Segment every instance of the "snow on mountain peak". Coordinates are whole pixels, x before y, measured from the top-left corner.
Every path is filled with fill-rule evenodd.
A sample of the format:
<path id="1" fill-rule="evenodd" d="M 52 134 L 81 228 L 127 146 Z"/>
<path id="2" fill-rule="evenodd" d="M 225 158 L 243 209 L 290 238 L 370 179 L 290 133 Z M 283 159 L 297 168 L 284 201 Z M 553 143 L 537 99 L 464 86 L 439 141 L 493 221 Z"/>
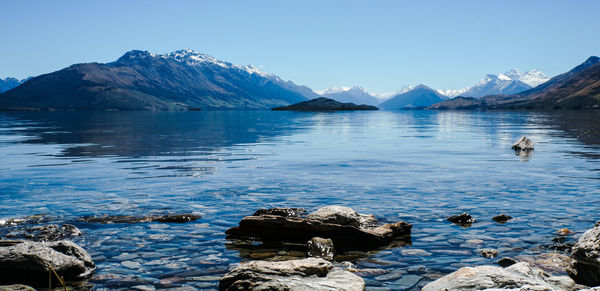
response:
<path id="1" fill-rule="evenodd" d="M 251 65 L 245 66 L 239 65 L 235 65 L 231 63 L 219 60 L 212 56 L 207 54 L 200 53 L 190 49 L 184 49 L 169 53 L 158 55 L 157 56 L 161 58 L 167 59 L 171 59 L 192 66 L 196 66 L 208 64 L 213 64 L 225 68 L 229 69 L 233 68 L 241 70 L 246 72 L 249 74 L 255 74 L 259 75 L 263 77 L 275 77 L 274 75 L 263 72 L 257 68 Z"/>
<path id="2" fill-rule="evenodd" d="M 511 79 L 520 81 L 533 87 L 535 87 L 549 80 L 549 79 L 543 72 L 534 69 L 526 72 L 522 72 L 518 70 L 513 69 L 503 74 L 507 76 Z"/>

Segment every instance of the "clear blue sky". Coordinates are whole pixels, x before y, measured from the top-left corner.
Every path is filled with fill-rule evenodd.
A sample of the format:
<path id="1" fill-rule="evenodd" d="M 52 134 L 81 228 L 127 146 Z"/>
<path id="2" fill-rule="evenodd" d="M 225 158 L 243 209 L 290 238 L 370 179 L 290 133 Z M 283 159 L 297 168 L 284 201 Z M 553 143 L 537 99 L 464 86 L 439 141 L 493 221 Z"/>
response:
<path id="1" fill-rule="evenodd" d="M 79 62 L 111 62 L 129 50 L 140 49 L 160 53 L 186 48 L 210 54 L 218 58 L 238 64 L 252 64 L 265 71 L 316 89 L 342 85 L 359 85 L 375 92 L 394 91 L 405 85 L 422 83 L 438 89 L 454 89 L 472 85 L 488 73 L 500 73 L 512 68 L 527 70 L 537 68 L 550 75 L 559 74 L 584 61 L 588 56 L 600 54 L 600 1 L 331 1 L 325 0 L 275 1 L 55 1 L 0 0 L 0 77 L 14 76 L 20 78 L 54 71 Z"/>

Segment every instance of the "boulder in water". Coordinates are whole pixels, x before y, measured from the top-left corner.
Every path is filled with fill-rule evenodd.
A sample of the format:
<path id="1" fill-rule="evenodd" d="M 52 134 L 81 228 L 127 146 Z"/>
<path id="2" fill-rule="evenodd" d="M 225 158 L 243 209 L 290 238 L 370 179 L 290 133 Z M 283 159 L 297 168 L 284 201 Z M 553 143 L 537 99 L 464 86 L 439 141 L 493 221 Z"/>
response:
<path id="1" fill-rule="evenodd" d="M 525 136 L 522 136 L 518 141 L 513 144 L 512 149 L 518 151 L 529 151 L 534 150 L 534 145 L 535 145 L 530 139 Z"/>
<path id="2" fill-rule="evenodd" d="M 584 233 L 573 247 L 571 252 L 573 260 L 567 271 L 570 277 L 574 279 L 578 283 L 590 286 L 600 286 L 600 226 L 597 226 Z"/>
<path id="3" fill-rule="evenodd" d="M 333 266 L 333 264 L 325 260 L 318 258 L 307 258 L 300 260 L 276 261 L 275 262 L 261 261 L 257 261 L 243 262 L 233 269 L 220 279 L 219 286 L 219 290 L 351 290 L 364 290 L 365 286 L 364 280 L 351 272 Z"/>

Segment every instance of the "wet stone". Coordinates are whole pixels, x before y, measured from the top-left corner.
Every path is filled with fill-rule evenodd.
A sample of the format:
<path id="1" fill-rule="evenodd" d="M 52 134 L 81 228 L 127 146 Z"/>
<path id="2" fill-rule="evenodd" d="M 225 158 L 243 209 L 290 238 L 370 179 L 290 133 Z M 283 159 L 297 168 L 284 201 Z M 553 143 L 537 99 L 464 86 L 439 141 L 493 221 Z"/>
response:
<path id="1" fill-rule="evenodd" d="M 499 223 L 505 223 L 512 219 L 512 217 L 508 215 L 504 214 L 500 214 L 500 215 L 495 216 L 494 215 L 493 220 Z"/>
<path id="2" fill-rule="evenodd" d="M 298 217 L 302 214 L 306 213 L 306 210 L 303 208 L 271 208 L 269 209 L 260 209 L 256 211 L 253 215 L 254 216 L 272 215 L 276 216 L 289 217 Z"/>
<path id="3" fill-rule="evenodd" d="M 61 226 L 54 224 L 49 224 L 51 225 L 36 226 L 25 228 L 11 232 L 6 235 L 7 238 L 16 239 L 24 239 L 36 241 L 54 241 L 63 239 L 71 237 L 81 236 L 81 232 L 78 228 L 73 225 L 68 224 L 64 224 Z"/>
<path id="4" fill-rule="evenodd" d="M 517 263 L 517 261 L 511 258 L 507 257 L 503 257 L 497 261 L 498 265 L 500 265 L 502 267 L 507 267 Z"/>
<path id="5" fill-rule="evenodd" d="M 447 218 L 447 220 L 455 224 L 463 226 L 470 226 L 471 224 L 476 222 L 476 221 L 470 214 L 466 213 L 461 213 L 463 214 L 453 215 Z"/>
<path id="6" fill-rule="evenodd" d="M 307 242 L 308 248 L 308 255 L 312 257 L 319 257 L 328 260 L 332 260 L 335 254 L 335 250 L 333 242 L 331 239 L 326 239 L 318 237 L 315 237 Z"/>
<path id="7" fill-rule="evenodd" d="M 482 248 L 481 253 L 484 258 L 494 258 L 498 255 L 498 251 L 494 249 L 483 249 Z"/>

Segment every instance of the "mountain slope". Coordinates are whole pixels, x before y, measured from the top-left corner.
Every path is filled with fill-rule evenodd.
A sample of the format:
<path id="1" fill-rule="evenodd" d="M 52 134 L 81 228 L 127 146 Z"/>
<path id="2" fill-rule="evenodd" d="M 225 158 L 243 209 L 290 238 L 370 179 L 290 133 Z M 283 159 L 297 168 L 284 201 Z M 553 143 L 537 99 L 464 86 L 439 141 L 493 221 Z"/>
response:
<path id="1" fill-rule="evenodd" d="M 252 109 L 264 109 L 298 102 L 318 96 L 307 87 L 296 85 L 292 82 L 286 82 L 274 75 L 266 74 L 251 66 L 238 66 L 189 50 L 182 50 L 171 53 L 159 55 L 143 51 L 129 51 L 115 62 L 105 64 L 95 63 L 77 64 L 56 72 L 38 76 L 11 90 L 0 95 L 0 109 L 35 109 L 82 110 L 182 110 L 195 108 Z"/>
<path id="2" fill-rule="evenodd" d="M 479 99 L 473 99 L 457 98 L 436 104 L 428 108 L 431 109 L 469 109 L 473 108 L 496 109 L 573 109 L 600 108 L 600 58 L 596 57 L 590 57 L 582 64 L 563 74 L 559 75 L 536 87 L 517 94 L 509 95 L 496 95 L 486 96 Z"/>
<path id="3" fill-rule="evenodd" d="M 426 107 L 444 100 L 447 98 L 436 91 L 424 85 L 418 85 L 413 89 L 407 92 L 399 94 L 380 104 L 379 106 L 381 109 L 392 110 L 406 108 Z"/>
<path id="4" fill-rule="evenodd" d="M 321 92 L 321 96 L 335 100 L 343 103 L 347 103 L 364 104 L 375 106 L 382 102 L 377 98 L 370 94 L 363 88 L 356 86 L 352 87 L 333 87 Z"/>

